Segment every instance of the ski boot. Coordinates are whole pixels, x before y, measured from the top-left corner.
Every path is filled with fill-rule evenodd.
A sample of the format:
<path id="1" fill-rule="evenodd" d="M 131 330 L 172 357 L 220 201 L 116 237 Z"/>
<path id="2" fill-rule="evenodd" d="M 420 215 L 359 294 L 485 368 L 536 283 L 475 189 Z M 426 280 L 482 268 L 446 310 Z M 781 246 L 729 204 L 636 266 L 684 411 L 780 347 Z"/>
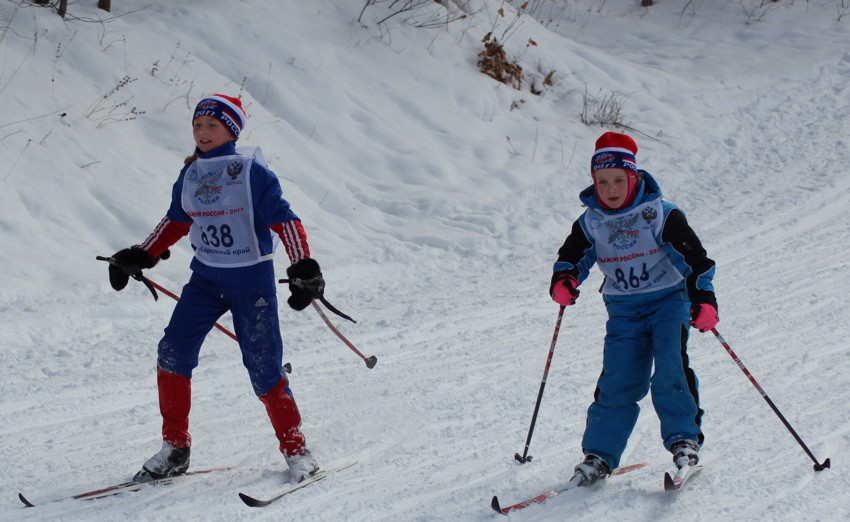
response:
<path id="1" fill-rule="evenodd" d="M 133 480 L 137 482 L 146 482 L 183 474 L 188 470 L 190 458 L 190 447 L 174 447 L 163 441 L 163 445 L 160 451 L 145 462 L 141 470 L 134 476 Z"/>
<path id="2" fill-rule="evenodd" d="M 309 450 L 304 449 L 302 454 L 297 454 L 289 455 L 284 452 L 284 457 L 287 464 L 289 466 L 291 478 L 296 482 L 300 482 L 313 475 L 320 469 L 317 460 L 312 455 Z"/>
<path id="3" fill-rule="evenodd" d="M 603 479 L 611 474 L 610 466 L 601 458 L 592 454 L 585 455 L 585 460 L 574 468 L 575 473 L 570 482 L 577 481 L 577 486 L 587 486 L 593 484 L 598 480 Z"/>
<path id="4" fill-rule="evenodd" d="M 698 443 L 696 441 L 683 439 L 673 442 L 670 447 L 670 450 L 673 454 L 673 460 L 677 468 L 680 469 L 686 466 L 694 466 L 698 464 L 699 460 L 698 452 L 700 448 Z"/>

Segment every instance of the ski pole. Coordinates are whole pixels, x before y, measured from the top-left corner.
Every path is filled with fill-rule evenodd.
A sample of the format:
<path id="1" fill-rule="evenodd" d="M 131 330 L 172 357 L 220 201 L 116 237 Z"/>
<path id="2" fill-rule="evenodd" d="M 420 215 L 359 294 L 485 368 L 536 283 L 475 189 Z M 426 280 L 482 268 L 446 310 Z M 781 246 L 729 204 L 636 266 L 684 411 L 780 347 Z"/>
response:
<path id="1" fill-rule="evenodd" d="M 179 301 L 179 297 L 165 288 L 146 277 L 140 271 L 135 274 L 131 274 L 131 277 L 142 282 L 151 292 L 155 300 L 159 299 L 154 289 L 157 289 L 177 301 Z M 237 336 L 216 322 L 214 326 L 234 340 L 238 342 Z M 115 261 L 112 257 L 96 256 L 97 260 L 109 262 L 111 264 L 116 265 Z"/>
<path id="2" fill-rule="evenodd" d="M 311 286 L 312 281 L 306 281 L 299 278 L 294 278 L 292 279 L 279 279 L 278 282 L 284 284 L 291 284 L 300 288 L 306 289 L 310 292 L 314 299 L 318 299 L 323 304 L 332 312 L 337 315 L 356 324 L 356 321 L 346 314 L 340 311 L 324 298 L 322 289 L 317 289 Z"/>
<path id="3" fill-rule="evenodd" d="M 548 354 L 533 413 L 524 449 L 523 455 L 515 454 L 515 458 L 518 462 L 523 463 L 531 461 L 533 457 L 528 455 L 528 452 L 537 418 L 542 398 L 557 340 L 562 319 L 565 310 L 565 306 L 560 306 L 555 326 L 553 335 Z"/>
<path id="4" fill-rule="evenodd" d="M 175 301 L 179 301 L 179 297 L 165 288 L 153 281 L 147 279 L 150 283 L 154 287 L 175 300 Z M 235 334 L 231 332 L 220 324 L 216 322 L 214 326 L 232 339 L 238 343 L 238 339 Z M 284 372 L 288 373 L 292 373 L 292 368 L 291 363 L 288 362 L 283 365 Z"/>
<path id="5" fill-rule="evenodd" d="M 176 301 L 179 301 L 179 296 L 146 277 L 139 272 L 138 274 L 134 274 L 132 277 L 144 283 L 146 287 L 150 290 L 155 300 L 159 300 L 155 290 L 156 288 Z M 214 326 L 232 339 L 238 343 L 238 339 L 236 335 L 218 323 L 216 322 Z M 95 258 L 98 260 L 110 262 L 110 264 L 115 264 L 114 259 L 110 257 L 98 256 Z M 291 373 L 292 369 L 291 363 L 288 362 L 283 365 L 284 372 Z"/>
<path id="6" fill-rule="evenodd" d="M 146 280 L 154 287 L 175 300 L 175 301 L 179 301 L 179 296 L 178 296 L 162 286 L 148 278 L 143 278 Z M 216 322 L 214 326 L 222 332 L 238 343 L 238 339 L 236 335 L 223 326 Z M 291 363 L 287 362 L 283 366 L 284 371 L 288 374 L 293 372 Z"/>
<path id="7" fill-rule="evenodd" d="M 326 324 L 339 338 L 345 344 L 362 359 L 363 359 L 369 369 L 373 368 L 376 364 L 377 360 L 375 355 L 368 357 L 364 356 L 330 321 L 327 316 L 314 299 L 310 302 Z"/>
<path id="8" fill-rule="evenodd" d="M 819 462 L 800 437 L 752 375 L 733 351 L 729 345 L 717 330 L 716 328 L 712 328 L 712 332 L 721 344 L 737 364 L 749 380 L 796 440 L 814 463 L 814 469 L 816 472 L 830 467 L 830 459 L 828 458 L 822 463 Z"/>
<path id="9" fill-rule="evenodd" d="M 163 286 L 154 281 L 152 281 L 146 277 L 142 276 L 143 279 L 149 283 L 155 288 L 164 294 L 176 301 L 180 301 L 180 297 Z M 234 333 L 217 323 L 212 326 L 214 326 L 220 330 L 226 335 L 238 343 L 239 341 Z M 283 370 L 287 373 L 292 373 L 292 363 L 287 363 L 283 365 Z"/>
<path id="10" fill-rule="evenodd" d="M 373 355 L 367 358 L 331 323 L 327 316 L 316 302 L 316 298 L 331 311 L 337 315 L 354 323 L 357 323 L 354 319 L 338 310 L 330 303 L 325 298 L 321 287 L 317 289 L 311 285 L 312 280 L 306 281 L 299 278 L 293 278 L 291 279 L 279 279 L 278 283 L 289 284 L 309 290 L 313 297 L 311 303 L 325 323 L 344 343 L 364 361 L 369 369 L 373 368 L 377 362 L 376 356 Z"/>
<path id="11" fill-rule="evenodd" d="M 153 281 L 149 279 L 147 279 L 154 287 L 175 300 L 175 301 L 179 301 L 179 297 L 165 288 Z M 238 339 L 236 335 L 218 323 L 217 322 L 213 325 L 222 332 L 234 340 L 238 342 Z"/>
<path id="12" fill-rule="evenodd" d="M 147 278 L 145 278 L 151 285 L 176 301 L 180 301 L 178 296 L 155 282 Z M 238 339 L 235 334 L 216 322 L 214 326 L 222 332 L 238 343 Z M 292 367 L 291 363 L 287 362 L 282 367 L 287 374 L 292 373 Z"/>

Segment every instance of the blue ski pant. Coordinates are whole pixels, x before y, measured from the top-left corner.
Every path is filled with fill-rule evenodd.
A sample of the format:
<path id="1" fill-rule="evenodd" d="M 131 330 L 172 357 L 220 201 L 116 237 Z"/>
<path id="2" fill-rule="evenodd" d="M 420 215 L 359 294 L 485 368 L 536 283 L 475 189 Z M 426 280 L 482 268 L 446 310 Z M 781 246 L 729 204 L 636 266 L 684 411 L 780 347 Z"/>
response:
<path id="1" fill-rule="evenodd" d="M 639 299 L 640 307 L 631 302 L 627 306 L 622 302 L 606 302 L 609 314 L 604 345 L 603 370 L 598 380 L 593 402 L 588 410 L 586 427 L 582 442 L 583 453 L 599 455 L 613 470 L 620 465 L 620 460 L 639 415 L 638 403 L 651 391 L 652 403 L 660 422 L 662 440 L 668 450 L 673 442 L 683 439 L 695 440 L 702 444 L 703 436 L 700 426 L 703 412 L 699 407 L 698 380 L 689 363 L 686 347 L 689 329 L 690 305 L 685 292 L 676 292 L 655 300 L 650 293 Z"/>
<path id="2" fill-rule="evenodd" d="M 284 377 L 282 366 L 283 351 L 278 312 L 278 302 L 275 294 L 249 297 L 227 298 L 222 296 L 217 287 L 203 278 L 194 275 L 184 287 L 158 347 L 158 366 L 166 371 L 191 378 L 193 369 L 197 367 L 199 354 L 203 341 L 218 319 L 229 310 L 233 315 L 234 328 L 241 350 L 243 364 L 248 371 L 253 390 L 258 397 L 272 390 Z M 287 385 L 287 393 L 292 394 Z"/>

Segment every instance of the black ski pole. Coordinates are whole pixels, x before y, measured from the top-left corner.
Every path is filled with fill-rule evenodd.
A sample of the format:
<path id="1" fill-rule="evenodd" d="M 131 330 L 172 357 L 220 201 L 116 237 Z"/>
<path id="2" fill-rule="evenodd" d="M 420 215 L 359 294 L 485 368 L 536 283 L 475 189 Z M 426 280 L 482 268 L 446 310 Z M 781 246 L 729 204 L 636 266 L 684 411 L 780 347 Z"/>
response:
<path id="1" fill-rule="evenodd" d="M 738 357 L 732 350 L 730 346 L 720 334 L 715 327 L 712 331 L 721 344 L 733 359 L 749 380 L 796 440 L 814 463 L 814 469 L 816 472 L 830 467 L 830 459 L 828 458 L 822 463 L 819 462 L 800 437 L 776 406 Z"/>
<path id="2" fill-rule="evenodd" d="M 532 457 L 528 453 L 542 398 L 558 336 L 563 315 L 565 310 L 565 306 L 561 306 L 558 314 L 552 339 L 550 346 L 542 379 L 540 385 L 539 390 L 524 449 L 523 455 L 515 454 L 515 458 L 518 462 L 523 463 L 531 461 Z"/>

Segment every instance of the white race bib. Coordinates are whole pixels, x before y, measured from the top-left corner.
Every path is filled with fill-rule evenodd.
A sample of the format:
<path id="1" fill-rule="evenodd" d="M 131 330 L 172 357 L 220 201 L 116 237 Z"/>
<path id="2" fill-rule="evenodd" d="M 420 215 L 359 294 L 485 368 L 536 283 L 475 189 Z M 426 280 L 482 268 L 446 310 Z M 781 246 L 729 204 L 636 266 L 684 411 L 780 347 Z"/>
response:
<path id="1" fill-rule="evenodd" d="M 238 154 L 207 159 L 198 158 L 188 169 L 184 177 L 181 199 L 184 210 L 193 220 L 190 232 L 190 240 L 195 252 L 195 257 L 207 265 L 215 267 L 240 267 L 254 265 L 264 260 L 260 253 L 254 226 L 254 216 L 250 180 L 250 172 L 254 158 Z"/>
<path id="2" fill-rule="evenodd" d="M 656 199 L 640 205 L 625 213 L 610 215 L 591 208 L 586 212 L 585 221 L 594 242 L 597 256 L 596 262 L 605 276 L 603 293 L 617 295 L 649 292 L 673 286 L 683 280 L 683 276 L 673 265 L 656 238 L 660 236 L 663 219 L 662 199 Z"/>

